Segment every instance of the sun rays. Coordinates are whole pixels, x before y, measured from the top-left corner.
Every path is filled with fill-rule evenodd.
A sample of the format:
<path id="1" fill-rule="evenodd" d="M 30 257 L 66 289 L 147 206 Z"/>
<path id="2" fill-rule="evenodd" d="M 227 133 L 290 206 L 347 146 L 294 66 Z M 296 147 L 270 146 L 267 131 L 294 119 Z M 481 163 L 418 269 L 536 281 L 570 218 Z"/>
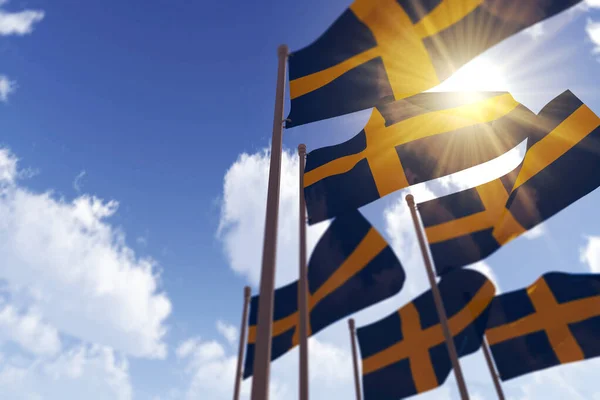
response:
<path id="1" fill-rule="evenodd" d="M 484 58 L 480 57 L 467 64 L 445 81 L 439 85 L 429 90 L 429 92 L 442 92 L 449 91 L 467 92 L 490 91 L 509 91 L 510 87 L 504 71 L 503 67 L 495 64 Z"/>

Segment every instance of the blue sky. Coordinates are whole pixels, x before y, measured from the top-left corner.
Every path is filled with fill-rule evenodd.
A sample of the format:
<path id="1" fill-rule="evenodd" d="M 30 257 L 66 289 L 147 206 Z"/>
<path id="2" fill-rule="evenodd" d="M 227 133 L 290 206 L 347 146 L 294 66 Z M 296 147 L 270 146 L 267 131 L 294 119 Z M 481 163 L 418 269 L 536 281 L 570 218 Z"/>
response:
<path id="1" fill-rule="evenodd" d="M 91 2 L 32 0 L 0 1 L 0 260 L 0 391 L 15 399 L 29 398 L 35 393 L 49 399 L 230 399 L 243 285 L 258 286 L 268 162 L 276 73 L 276 47 L 285 42 L 293 51 L 310 43 L 352 2 L 348 0 L 255 3 L 226 0 L 217 2 L 163 1 Z M 600 2 L 588 0 L 585 6 L 566 12 L 494 47 L 437 90 L 506 90 L 535 112 L 567 88 L 600 114 L 600 92 L 597 81 L 600 68 Z M 477 267 L 493 276 L 503 292 L 525 286 L 547 270 L 600 272 L 600 229 L 595 218 L 600 192 L 594 192 L 529 235 L 511 243 Z M 369 110 L 285 131 L 277 283 L 283 284 L 297 278 L 297 144 L 304 143 L 311 149 L 340 142 L 358 133 L 370 115 Z M 387 315 L 427 288 L 421 262 L 403 201 L 404 191 L 363 208 L 366 215 L 388 239 L 407 270 L 407 285 L 399 295 L 356 316 L 358 327 Z M 312 399 L 353 395 L 346 322 L 340 321 L 311 340 Z M 524 377 L 505 385 L 510 398 L 600 398 L 591 373 L 599 364 L 593 360 Z M 413 188 L 416 198 L 446 193 L 498 175 L 519 157 L 516 151 L 495 166 Z M 297 351 L 272 364 L 274 398 L 296 397 Z M 483 357 L 478 353 L 464 360 L 469 389 L 480 398 L 493 398 L 491 381 L 482 369 Z M 452 378 L 443 387 L 420 398 L 458 398 Z M 312 247 L 328 223 L 309 228 L 309 242 Z"/>

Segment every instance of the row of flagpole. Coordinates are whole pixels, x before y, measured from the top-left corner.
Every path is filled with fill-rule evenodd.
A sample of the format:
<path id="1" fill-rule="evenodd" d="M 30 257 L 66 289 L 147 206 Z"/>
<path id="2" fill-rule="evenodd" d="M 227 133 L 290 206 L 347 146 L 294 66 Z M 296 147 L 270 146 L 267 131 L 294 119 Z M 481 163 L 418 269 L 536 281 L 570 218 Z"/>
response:
<path id="1" fill-rule="evenodd" d="M 278 66 L 270 160 L 264 237 L 258 310 L 251 396 L 251 400 L 268 400 L 271 357 L 271 350 L 276 264 L 277 233 L 280 190 L 282 145 L 284 114 L 285 84 L 288 53 L 288 47 L 282 44 L 278 49 Z M 306 152 L 306 146 L 302 143 L 298 146 L 299 162 L 299 289 L 298 293 L 299 327 L 299 400 L 308 400 L 309 383 L 308 378 L 308 324 L 309 320 L 306 251 L 306 212 L 304 200 L 304 168 Z M 440 293 L 437 285 L 432 263 L 413 196 L 409 194 L 406 198 L 412 217 L 439 318 L 452 364 L 460 395 L 462 400 L 468 400 L 469 396 Z M 234 390 L 234 400 L 239 400 L 248 306 L 250 298 L 250 289 L 246 287 L 244 291 L 244 305 L 240 335 L 239 350 Z M 349 324 L 351 339 L 356 398 L 361 400 L 361 394 L 355 338 L 354 320 L 350 319 Z M 494 367 L 487 343 L 484 338 L 482 347 L 499 399 L 504 400 L 504 394 Z"/>
<path id="2" fill-rule="evenodd" d="M 235 379 L 233 400 L 239 400 L 242 377 L 242 365 L 244 357 L 244 349 L 246 342 L 246 332 L 248 308 L 250 299 L 251 289 L 247 285 L 244 289 L 244 300 L 240 330 L 239 347 Z M 358 357 L 357 352 L 355 322 L 351 317 L 348 321 L 351 349 L 353 368 L 353 375 L 355 387 L 356 400 L 362 400 L 362 393 L 360 381 L 360 374 L 358 364 Z M 501 386 L 499 378 L 496 372 L 487 342 L 484 339 L 482 347 L 486 362 L 492 376 L 494 384 L 499 400 L 505 400 L 504 394 Z M 301 399 L 303 395 L 308 399 L 308 361 L 306 355 L 300 362 L 300 373 L 301 377 L 299 390 Z M 307 353 L 307 339 L 304 344 Z M 302 379 L 303 372 L 305 373 L 304 378 L 307 379 Z M 302 365 L 304 361 L 304 371 Z"/>

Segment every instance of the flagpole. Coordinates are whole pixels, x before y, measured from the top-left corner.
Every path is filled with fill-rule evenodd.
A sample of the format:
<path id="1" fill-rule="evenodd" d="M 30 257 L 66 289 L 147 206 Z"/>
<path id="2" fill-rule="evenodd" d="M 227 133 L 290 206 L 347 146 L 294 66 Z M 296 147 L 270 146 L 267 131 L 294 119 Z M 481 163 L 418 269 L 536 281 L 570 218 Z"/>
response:
<path id="1" fill-rule="evenodd" d="M 361 400 L 362 395 L 361 390 L 359 377 L 358 364 L 357 353 L 356 349 L 355 328 L 355 321 L 351 317 L 348 321 L 350 333 L 352 352 L 353 364 L 353 368 L 355 384 L 356 400 Z"/>
<path id="2" fill-rule="evenodd" d="M 493 380 L 494 384 L 499 400 L 505 400 L 504 392 L 503 391 L 500 380 L 495 368 L 492 358 L 488 343 L 484 335 L 482 343 L 483 352 L 491 375 Z"/>
<path id="3" fill-rule="evenodd" d="M 256 335 L 252 385 L 251 400 L 269 400 L 269 384 L 273 314 L 273 304 L 276 267 L 276 252 L 281 170 L 282 142 L 284 115 L 284 102 L 286 71 L 288 49 L 287 45 L 279 45 L 278 50 L 278 67 L 275 102 L 270 161 L 263 250 Z"/>
<path id="4" fill-rule="evenodd" d="M 454 341 L 449 328 L 447 317 L 439 289 L 436 282 L 431 258 L 430 259 L 424 235 L 419 220 L 418 212 L 415 204 L 414 197 L 411 193 L 406 196 L 406 201 L 409 207 L 413 221 L 422 254 L 428 277 L 431 287 L 434 300 L 450 358 L 461 397 L 462 400 L 468 400 L 469 396 L 455 346 Z"/>
<path id="5" fill-rule="evenodd" d="M 242 379 L 242 365 L 244 353 L 244 349 L 246 340 L 246 331 L 247 321 L 248 305 L 250 300 L 251 292 L 251 288 L 247 285 L 244 289 L 244 299 L 242 316 L 240 332 L 238 356 L 236 370 L 236 374 L 234 390 L 233 400 L 239 400 L 241 383 Z"/>
<path id="6" fill-rule="evenodd" d="M 298 298 L 299 322 L 299 400 L 308 400 L 309 396 L 308 367 L 308 321 L 309 317 L 307 296 L 308 290 L 306 257 L 306 215 L 304 191 L 304 176 L 306 149 L 306 145 L 301 144 L 298 146 L 299 164 L 299 275 Z"/>

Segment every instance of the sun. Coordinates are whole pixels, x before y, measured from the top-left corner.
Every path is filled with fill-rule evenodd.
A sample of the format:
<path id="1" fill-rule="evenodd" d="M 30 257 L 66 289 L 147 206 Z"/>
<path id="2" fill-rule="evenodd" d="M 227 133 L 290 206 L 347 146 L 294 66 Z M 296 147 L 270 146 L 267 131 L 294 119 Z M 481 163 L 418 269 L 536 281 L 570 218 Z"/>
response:
<path id="1" fill-rule="evenodd" d="M 492 91 L 509 91 L 509 86 L 503 70 L 500 66 L 495 65 L 483 58 L 478 58 L 465 65 L 457 71 L 450 77 L 439 85 L 427 91 L 430 92 L 452 92 L 456 91 L 463 92 Z"/>

